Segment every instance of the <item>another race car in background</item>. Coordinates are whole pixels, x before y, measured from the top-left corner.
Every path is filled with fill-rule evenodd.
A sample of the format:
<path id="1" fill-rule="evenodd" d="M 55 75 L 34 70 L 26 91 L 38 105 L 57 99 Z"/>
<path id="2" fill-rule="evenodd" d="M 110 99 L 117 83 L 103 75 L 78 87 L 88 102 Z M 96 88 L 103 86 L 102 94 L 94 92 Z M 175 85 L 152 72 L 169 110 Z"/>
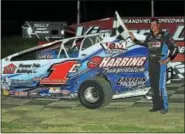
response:
<path id="1" fill-rule="evenodd" d="M 148 73 L 148 52 L 147 48 L 135 44 L 130 40 L 127 28 L 126 28 L 117 12 L 116 13 L 116 18 L 113 24 L 113 28 L 116 29 L 116 34 L 109 37 L 105 37 L 99 34 L 94 34 L 58 40 L 38 46 L 13 54 L 3 59 L 2 60 L 2 86 L 3 94 L 8 96 L 35 97 L 73 98 L 78 97 L 82 105 L 88 108 L 92 108 L 93 109 L 102 107 L 110 103 L 112 99 L 140 96 L 146 96 L 150 89 L 150 85 Z M 144 35 L 135 34 L 135 37 L 141 40 L 145 39 Z M 119 38 L 121 35 L 122 39 Z"/>

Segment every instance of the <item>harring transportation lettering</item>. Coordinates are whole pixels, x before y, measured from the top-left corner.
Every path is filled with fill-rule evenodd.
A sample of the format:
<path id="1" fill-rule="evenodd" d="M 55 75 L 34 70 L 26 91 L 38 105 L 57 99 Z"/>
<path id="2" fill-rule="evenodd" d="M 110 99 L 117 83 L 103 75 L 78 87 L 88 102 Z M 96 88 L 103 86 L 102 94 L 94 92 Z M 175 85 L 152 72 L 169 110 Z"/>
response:
<path id="1" fill-rule="evenodd" d="M 127 72 L 131 73 L 138 72 L 144 72 L 145 70 L 145 68 L 143 67 L 125 67 L 123 68 L 104 68 L 104 72 L 105 74 L 108 73 L 117 73 L 115 74 L 122 72 Z"/>
<path id="2" fill-rule="evenodd" d="M 116 67 L 140 67 L 144 65 L 147 59 L 146 57 L 124 57 L 124 58 L 122 57 L 118 58 L 120 57 L 116 58 L 108 57 L 102 57 L 96 56 L 92 58 L 87 64 L 88 67 L 91 68 L 97 67 L 101 68 Z"/>
<path id="3" fill-rule="evenodd" d="M 109 58 L 103 58 L 103 59 L 100 65 L 98 66 L 101 67 L 105 67 L 103 68 L 108 67 L 115 67 L 130 66 L 135 66 L 133 67 L 138 66 L 143 66 L 147 58 L 145 57 L 136 57 L 132 58 L 134 57 L 129 58 L 125 57 L 127 58 L 113 58 L 107 57 Z"/>
<path id="4" fill-rule="evenodd" d="M 141 86 L 144 85 L 147 79 L 145 78 L 132 78 L 126 77 L 124 78 L 120 78 L 118 81 L 117 85 L 120 86 L 128 87 L 129 88 L 137 86 Z"/>

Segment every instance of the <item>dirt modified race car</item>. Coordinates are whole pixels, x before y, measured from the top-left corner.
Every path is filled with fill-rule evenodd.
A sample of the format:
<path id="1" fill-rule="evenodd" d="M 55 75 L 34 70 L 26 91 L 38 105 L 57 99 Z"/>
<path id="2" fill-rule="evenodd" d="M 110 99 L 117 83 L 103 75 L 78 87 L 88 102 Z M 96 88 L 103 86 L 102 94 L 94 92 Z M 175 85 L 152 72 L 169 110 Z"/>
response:
<path id="1" fill-rule="evenodd" d="M 13 54 L 3 59 L 2 60 L 2 86 L 3 94 L 8 96 L 27 97 L 38 97 L 71 98 L 76 98 L 78 97 L 82 105 L 88 108 L 97 109 L 110 103 L 112 99 L 123 98 L 137 96 L 144 96 L 150 91 L 150 85 L 148 73 L 148 60 L 147 58 L 148 52 L 147 48 L 132 43 L 132 42 L 129 38 L 128 30 L 123 23 L 118 13 L 116 11 L 116 19 L 113 24 L 113 28 L 117 30 L 115 35 L 111 35 L 107 37 L 101 34 L 94 34 L 58 40 L 38 46 Z M 144 40 L 145 36 L 141 35 L 135 34 L 136 38 Z M 121 40 L 117 37 L 122 36 Z"/>

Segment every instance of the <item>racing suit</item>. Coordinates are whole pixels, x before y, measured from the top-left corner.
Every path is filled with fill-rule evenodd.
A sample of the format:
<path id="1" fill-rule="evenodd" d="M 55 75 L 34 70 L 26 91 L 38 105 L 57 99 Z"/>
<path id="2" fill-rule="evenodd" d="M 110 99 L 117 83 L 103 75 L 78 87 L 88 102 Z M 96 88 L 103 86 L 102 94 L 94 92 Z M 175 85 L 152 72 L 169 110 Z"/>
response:
<path id="1" fill-rule="evenodd" d="M 160 60 L 164 60 L 168 58 L 169 56 L 170 60 L 173 60 L 174 59 L 178 52 L 178 50 L 173 41 L 170 37 L 168 33 L 169 32 L 164 32 L 160 31 L 156 36 L 151 32 L 147 35 L 146 40 L 142 42 L 136 39 L 134 41 L 136 44 L 144 46 L 148 48 L 149 50 L 149 74 L 151 86 L 151 88 L 153 95 L 153 109 L 158 109 L 168 110 L 168 97 L 166 89 L 166 77 L 167 65 L 165 64 L 160 65 Z M 168 50 L 170 50 L 169 54 L 168 55 Z"/>

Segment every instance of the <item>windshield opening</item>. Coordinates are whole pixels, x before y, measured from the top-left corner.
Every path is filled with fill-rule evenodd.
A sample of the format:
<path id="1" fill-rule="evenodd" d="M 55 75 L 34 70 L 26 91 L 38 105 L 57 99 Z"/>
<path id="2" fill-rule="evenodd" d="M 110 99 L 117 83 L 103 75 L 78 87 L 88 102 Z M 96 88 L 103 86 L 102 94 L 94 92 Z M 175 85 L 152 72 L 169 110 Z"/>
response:
<path id="1" fill-rule="evenodd" d="M 104 39 L 98 35 L 93 35 L 95 36 L 90 36 L 85 38 L 82 45 L 82 51 L 100 42 Z"/>
<path id="2" fill-rule="evenodd" d="M 64 43 L 64 47 L 70 59 L 71 58 L 78 58 L 80 49 L 81 43 L 83 39 L 84 38 L 77 38 L 79 39 L 74 39 L 68 40 L 68 41 Z"/>

